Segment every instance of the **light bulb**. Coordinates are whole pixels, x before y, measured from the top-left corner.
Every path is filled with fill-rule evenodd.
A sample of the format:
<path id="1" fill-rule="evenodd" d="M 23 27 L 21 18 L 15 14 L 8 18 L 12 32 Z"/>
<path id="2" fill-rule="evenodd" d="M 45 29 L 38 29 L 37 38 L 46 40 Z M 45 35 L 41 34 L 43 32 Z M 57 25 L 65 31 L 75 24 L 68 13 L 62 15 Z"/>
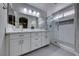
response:
<path id="1" fill-rule="evenodd" d="M 29 10 L 30 15 L 32 12 L 32 10 Z"/>
<path id="2" fill-rule="evenodd" d="M 38 11 L 36 16 L 38 16 L 39 18 L 40 14 Z"/>
<path id="3" fill-rule="evenodd" d="M 36 11 L 33 11 L 33 15 L 36 15 Z"/>
<path id="4" fill-rule="evenodd" d="M 27 12 L 27 8 L 24 8 L 24 12 Z"/>

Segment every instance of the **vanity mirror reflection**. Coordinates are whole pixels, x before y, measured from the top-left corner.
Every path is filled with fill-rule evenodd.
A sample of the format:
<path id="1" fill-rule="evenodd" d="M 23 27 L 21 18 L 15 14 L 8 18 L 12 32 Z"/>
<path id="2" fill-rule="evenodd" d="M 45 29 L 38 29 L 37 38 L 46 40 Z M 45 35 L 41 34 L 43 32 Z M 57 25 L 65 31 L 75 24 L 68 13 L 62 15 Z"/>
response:
<path id="1" fill-rule="evenodd" d="M 15 16 L 13 15 L 8 15 L 8 23 L 12 25 L 15 25 Z"/>
<path id="2" fill-rule="evenodd" d="M 14 29 L 12 30 L 19 29 L 43 29 L 41 28 L 45 29 L 45 24 L 46 20 L 43 19 L 40 15 L 41 15 L 39 11 L 29 8 L 28 7 L 26 4 L 20 3 L 13 3 L 11 4 L 10 2 L 8 10 L 8 23 L 6 28 L 11 29 L 9 30 Z"/>
<path id="3" fill-rule="evenodd" d="M 19 26 L 20 24 L 23 28 L 27 28 L 28 24 L 28 19 L 24 17 L 20 17 L 19 20 Z"/>

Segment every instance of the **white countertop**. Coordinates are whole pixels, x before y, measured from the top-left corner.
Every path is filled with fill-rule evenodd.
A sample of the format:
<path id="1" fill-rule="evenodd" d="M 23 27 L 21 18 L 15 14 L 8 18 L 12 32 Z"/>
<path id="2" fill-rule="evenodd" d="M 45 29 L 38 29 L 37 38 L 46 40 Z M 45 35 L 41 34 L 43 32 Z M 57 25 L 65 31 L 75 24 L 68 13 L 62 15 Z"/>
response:
<path id="1" fill-rule="evenodd" d="M 6 34 L 16 33 L 20 33 L 29 32 L 36 32 L 45 31 L 47 30 L 41 29 L 16 29 L 14 30 L 10 30 L 6 31 Z"/>

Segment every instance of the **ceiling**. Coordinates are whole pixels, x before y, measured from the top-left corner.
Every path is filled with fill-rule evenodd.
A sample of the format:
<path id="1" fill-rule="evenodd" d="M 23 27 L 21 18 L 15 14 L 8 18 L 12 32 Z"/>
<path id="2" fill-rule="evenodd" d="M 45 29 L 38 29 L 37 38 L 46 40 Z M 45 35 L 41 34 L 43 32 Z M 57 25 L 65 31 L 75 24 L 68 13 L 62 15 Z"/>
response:
<path id="1" fill-rule="evenodd" d="M 48 17 L 50 14 L 51 16 L 51 14 L 56 12 L 72 4 L 73 3 L 28 3 L 28 4 L 33 6 L 46 12 Z"/>
<path id="2" fill-rule="evenodd" d="M 36 10 L 37 11 L 41 12 L 42 15 L 46 15 L 49 16 L 54 13 L 70 5 L 72 3 L 26 3 L 28 4 L 21 3 L 17 4 L 17 3 L 12 4 L 14 5 L 15 10 L 18 9 L 16 10 L 22 12 L 23 10 L 22 9 L 26 7 L 28 9 Z"/>
<path id="3" fill-rule="evenodd" d="M 29 5 L 31 5 L 42 10 L 47 12 L 47 9 L 48 11 L 51 7 L 55 7 L 53 6 L 57 4 L 55 3 L 29 3 Z"/>

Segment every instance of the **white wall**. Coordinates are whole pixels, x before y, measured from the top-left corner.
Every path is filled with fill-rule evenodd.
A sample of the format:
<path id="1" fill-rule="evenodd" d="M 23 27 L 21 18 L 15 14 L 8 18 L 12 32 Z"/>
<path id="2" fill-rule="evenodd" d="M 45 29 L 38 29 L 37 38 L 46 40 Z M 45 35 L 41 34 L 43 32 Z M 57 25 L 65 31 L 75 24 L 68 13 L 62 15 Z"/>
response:
<path id="1" fill-rule="evenodd" d="M 70 3 L 59 3 L 50 8 L 48 8 L 49 10 L 47 12 L 47 16 L 49 16 L 54 13 L 70 5 L 72 4 Z"/>
<path id="2" fill-rule="evenodd" d="M 6 23 L 7 25 L 6 21 L 7 23 L 7 9 L 3 9 L 3 7 L 2 9 L 3 5 L 4 4 L 0 3 L 0 56 L 4 56 L 5 54 L 5 33 Z"/>
<path id="3" fill-rule="evenodd" d="M 38 18 L 38 27 L 42 29 L 47 29 L 46 18 Z"/>
<path id="4" fill-rule="evenodd" d="M 79 4 L 77 4 L 79 3 L 75 4 L 75 25 L 76 31 L 75 29 L 76 33 L 75 32 L 76 35 L 75 40 L 76 38 L 75 43 L 75 49 L 78 53 L 79 55 Z"/>

